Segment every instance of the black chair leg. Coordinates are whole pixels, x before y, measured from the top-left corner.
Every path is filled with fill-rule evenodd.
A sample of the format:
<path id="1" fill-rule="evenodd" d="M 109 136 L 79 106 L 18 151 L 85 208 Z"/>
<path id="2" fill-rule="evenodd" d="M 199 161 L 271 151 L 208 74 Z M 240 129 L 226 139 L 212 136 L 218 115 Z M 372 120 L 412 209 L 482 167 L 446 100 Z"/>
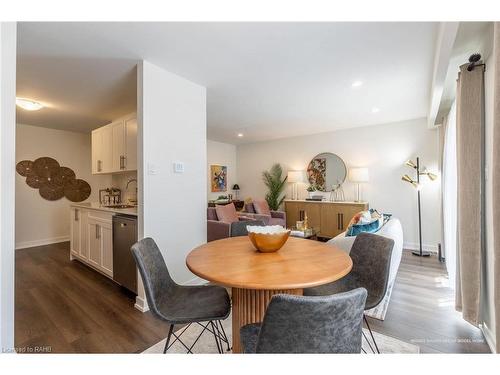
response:
<path id="1" fill-rule="evenodd" d="M 168 349 L 169 342 L 173 331 L 174 326 L 175 325 L 171 324 L 169 330 L 168 336 L 167 337 L 166 342 L 163 353 L 166 354 Z"/>
<path id="2" fill-rule="evenodd" d="M 363 315 L 364 320 L 368 329 L 373 343 L 374 343 L 377 355 L 378 354 L 380 354 L 380 352 L 375 339 L 372 331 L 369 325 L 366 315 Z M 370 346 L 371 348 L 371 345 Z"/>
<path id="3" fill-rule="evenodd" d="M 217 351 L 218 349 L 219 354 L 223 354 L 222 342 L 220 342 L 220 338 L 219 338 L 217 333 L 217 329 L 213 321 L 210 321 L 210 323 L 212 327 L 213 332 L 215 341 L 217 346 Z"/>
<path id="4" fill-rule="evenodd" d="M 229 351 L 233 348 L 230 345 L 230 344 L 224 329 L 223 326 L 222 321 L 219 320 L 218 322 L 220 326 L 222 334 L 227 345 L 227 351 Z"/>

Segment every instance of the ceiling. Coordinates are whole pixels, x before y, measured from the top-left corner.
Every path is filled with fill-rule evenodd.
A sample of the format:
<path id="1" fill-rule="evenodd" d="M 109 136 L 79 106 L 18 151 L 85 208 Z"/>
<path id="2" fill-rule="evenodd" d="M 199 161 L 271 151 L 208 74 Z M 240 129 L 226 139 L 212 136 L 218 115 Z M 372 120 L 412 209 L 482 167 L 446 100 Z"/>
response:
<path id="1" fill-rule="evenodd" d="M 298 135 L 426 117 L 429 105 L 434 53 L 437 34 L 437 23 L 18 23 L 18 70 L 17 95 L 41 101 L 49 107 L 36 112 L 18 111 L 18 122 L 77 131 L 88 131 L 136 109 L 135 64 L 143 59 L 207 87 L 208 138 L 237 144 Z M 353 89 L 352 83 L 358 80 L 364 83 Z M 380 111 L 372 113 L 374 106 Z"/>
<path id="2" fill-rule="evenodd" d="M 443 118 L 449 111 L 456 96 L 457 79 L 460 66 L 468 62 L 470 55 L 474 53 L 480 53 L 484 62 L 488 58 L 491 53 L 493 33 L 493 22 L 461 22 L 453 46 L 452 54 L 450 58 L 444 84 L 443 93 L 440 104 L 438 114 L 436 118 L 436 124 L 441 124 Z"/>

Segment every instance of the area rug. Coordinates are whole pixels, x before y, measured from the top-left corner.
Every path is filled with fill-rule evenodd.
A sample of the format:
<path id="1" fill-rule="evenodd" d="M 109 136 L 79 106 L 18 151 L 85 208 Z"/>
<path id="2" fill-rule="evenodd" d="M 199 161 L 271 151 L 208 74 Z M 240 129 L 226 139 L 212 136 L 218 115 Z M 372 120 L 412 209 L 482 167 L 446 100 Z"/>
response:
<path id="1" fill-rule="evenodd" d="M 375 338 L 381 354 L 418 354 L 420 350 L 418 346 L 375 332 L 374 333 Z M 210 332 L 205 331 L 192 350 L 195 354 L 217 354 L 218 352 L 214 337 Z M 198 324 L 192 324 L 181 337 L 186 345 L 190 346 L 198 336 L 202 329 Z M 162 353 L 165 345 L 166 339 L 165 339 L 145 350 L 143 353 L 148 354 L 157 354 Z M 186 349 L 180 343 L 176 342 L 169 348 L 168 353 L 186 353 Z M 231 316 L 222 322 L 225 331 L 231 343 L 232 340 L 231 333 Z M 372 352 L 363 338 L 363 347 L 368 354 Z M 369 331 L 364 329 L 366 335 L 369 337 Z M 224 342 L 224 349 L 227 349 L 227 347 Z"/>

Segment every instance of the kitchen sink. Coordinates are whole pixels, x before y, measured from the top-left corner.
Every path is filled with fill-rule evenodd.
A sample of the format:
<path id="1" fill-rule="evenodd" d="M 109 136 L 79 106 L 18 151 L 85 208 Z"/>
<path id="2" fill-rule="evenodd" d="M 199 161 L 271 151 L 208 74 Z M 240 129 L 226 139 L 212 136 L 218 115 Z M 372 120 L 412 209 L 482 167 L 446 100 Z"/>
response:
<path id="1" fill-rule="evenodd" d="M 120 209 L 135 208 L 135 206 L 126 204 L 117 204 L 113 205 L 108 205 L 104 207 L 111 208 Z"/>

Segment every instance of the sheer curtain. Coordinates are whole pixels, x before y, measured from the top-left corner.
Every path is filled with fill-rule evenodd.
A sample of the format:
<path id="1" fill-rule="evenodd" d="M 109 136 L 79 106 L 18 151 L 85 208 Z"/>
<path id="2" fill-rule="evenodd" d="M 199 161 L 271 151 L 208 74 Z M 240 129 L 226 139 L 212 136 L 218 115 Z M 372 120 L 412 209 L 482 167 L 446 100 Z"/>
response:
<path id="1" fill-rule="evenodd" d="M 456 102 L 453 103 L 444 125 L 443 167 L 442 176 L 442 194 L 443 216 L 443 243 L 445 260 L 451 287 L 455 288 L 456 279 L 457 227 L 457 174 L 456 131 Z"/>

